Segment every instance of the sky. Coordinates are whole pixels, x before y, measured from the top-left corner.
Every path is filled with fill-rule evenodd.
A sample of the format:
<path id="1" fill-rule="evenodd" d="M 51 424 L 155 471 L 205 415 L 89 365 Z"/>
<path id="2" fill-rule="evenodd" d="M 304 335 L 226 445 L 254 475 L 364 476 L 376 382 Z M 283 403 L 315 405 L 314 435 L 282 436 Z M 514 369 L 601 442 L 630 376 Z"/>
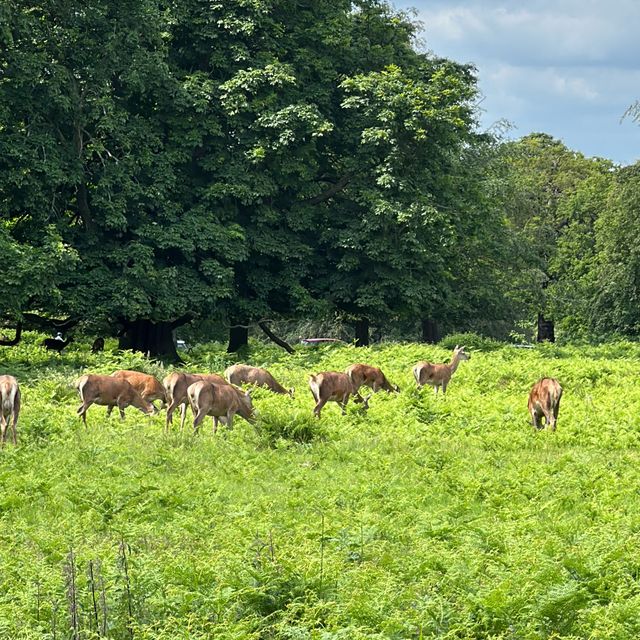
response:
<path id="1" fill-rule="evenodd" d="M 640 99 L 640 0 L 501 0 L 393 0 L 392 4 L 399 9 L 416 8 L 418 20 L 422 23 L 421 46 L 437 55 L 477 66 L 481 97 L 481 127 L 485 129 L 504 119 L 514 126 L 506 135 L 511 139 L 533 132 L 545 132 L 561 140 L 570 148 L 586 155 L 608 158 L 620 164 L 630 164 L 640 159 L 640 125 L 623 116 L 628 107 Z"/>

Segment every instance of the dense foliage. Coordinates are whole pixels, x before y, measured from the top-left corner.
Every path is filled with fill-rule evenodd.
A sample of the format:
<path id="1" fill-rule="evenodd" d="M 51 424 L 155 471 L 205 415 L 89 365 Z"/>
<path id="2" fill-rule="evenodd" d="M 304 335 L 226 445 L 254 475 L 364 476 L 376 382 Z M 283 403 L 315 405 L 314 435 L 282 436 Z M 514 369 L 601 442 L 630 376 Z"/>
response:
<path id="1" fill-rule="evenodd" d="M 69 383 L 84 370 L 107 372 L 125 366 L 163 372 L 138 355 L 91 355 L 86 345 L 72 345 L 62 359 L 35 345 L 43 336 L 29 333 L 19 346 L 0 352 L 2 370 L 19 376 L 24 398 L 19 447 L 7 446 L 1 453 L 0 637 L 16 639 L 71 638 L 73 609 L 81 638 L 96 638 L 102 630 L 111 639 L 318 638 L 633 638 L 638 636 L 639 479 L 640 423 L 640 349 L 630 342 L 590 348 L 546 347 L 526 350 L 475 340 L 480 347 L 455 373 L 446 396 L 435 398 L 431 390 L 416 391 L 410 368 L 419 359 L 445 360 L 451 350 L 411 344 L 357 350 L 350 348 L 302 350 L 291 357 L 274 348 L 253 347 L 248 360 L 271 368 L 284 384 L 296 386 L 296 399 L 256 391 L 255 404 L 260 413 L 255 427 L 237 419 L 233 432 L 210 433 L 210 421 L 195 439 L 190 432 L 163 435 L 164 414 L 150 419 L 129 408 L 124 423 L 98 406 L 89 409 L 87 430 L 74 413 L 79 401 Z M 308 372 L 343 368 L 357 358 L 382 366 L 401 393 L 374 395 L 368 414 L 352 404 L 343 418 L 335 404 L 327 405 L 319 422 L 311 416 L 313 401 L 306 386 Z M 558 375 L 565 390 L 556 433 L 534 432 L 527 421 L 526 398 L 530 384 L 542 375 Z M 190 370 L 222 370 L 231 360 L 220 344 L 203 346 L 186 355 Z"/>
<path id="2" fill-rule="evenodd" d="M 544 133 L 505 143 L 476 128 L 477 87 L 474 68 L 422 52 L 415 42 L 417 24 L 381 0 L 294 2 L 290 0 L 175 1 L 9 0 L 0 7 L 0 245 L 7 265 L 1 319 L 11 325 L 31 311 L 46 317 L 70 317 L 92 332 L 120 336 L 122 346 L 175 357 L 173 330 L 195 319 L 202 336 L 215 324 L 238 329 L 233 349 L 245 344 L 248 324 L 265 319 L 336 318 L 355 325 L 359 343 L 367 344 L 370 325 L 410 337 L 421 323 L 426 340 L 443 330 L 475 330 L 505 338 L 511 331 L 530 337 L 534 321 L 554 324 L 565 337 L 597 338 L 615 333 L 638 335 L 636 245 L 637 168 L 622 169 L 605 160 L 585 158 Z"/>
<path id="3" fill-rule="evenodd" d="M 505 227 L 496 202 L 485 197 L 479 170 L 488 140 L 474 132 L 475 76 L 471 68 L 419 52 L 414 45 L 415 24 L 379 0 L 300 3 L 267 0 L 214 3 L 191 0 L 170 3 L 54 0 L 8 1 L 0 12 L 0 209 L 3 245 L 30 262 L 30 270 L 18 266 L 2 311 L 7 319 L 30 311 L 70 315 L 103 332 L 121 331 L 130 346 L 154 353 L 166 350 L 172 328 L 187 320 L 220 317 L 233 325 L 263 318 L 339 313 L 345 321 L 385 323 L 425 316 L 446 320 L 483 315 L 483 294 L 464 305 L 448 297 L 458 281 L 478 282 L 470 263 L 464 264 L 465 246 L 485 265 L 494 262 L 497 243 L 483 241 Z M 152 340 L 145 340 L 153 327 L 164 329 Z M 47 272 L 48 278 L 32 278 L 32 272 Z"/>

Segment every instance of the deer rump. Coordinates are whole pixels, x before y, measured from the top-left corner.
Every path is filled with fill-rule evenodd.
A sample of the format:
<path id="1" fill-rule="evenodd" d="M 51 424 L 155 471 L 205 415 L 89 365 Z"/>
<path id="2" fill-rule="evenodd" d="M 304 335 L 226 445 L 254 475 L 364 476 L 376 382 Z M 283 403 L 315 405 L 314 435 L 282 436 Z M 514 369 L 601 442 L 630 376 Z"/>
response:
<path id="1" fill-rule="evenodd" d="M 199 380 L 190 385 L 187 390 L 187 394 L 194 417 L 194 431 L 197 432 L 201 423 L 208 414 L 213 417 L 213 432 L 216 433 L 219 421 L 224 420 L 231 431 L 233 427 L 233 419 L 236 413 L 251 423 L 255 422 L 253 406 L 249 394 L 227 383 L 221 384 L 204 380 Z"/>
<path id="2" fill-rule="evenodd" d="M 11 428 L 13 443 L 17 444 L 17 425 L 21 404 L 21 392 L 17 380 L 12 376 L 8 375 L 0 376 L 0 428 L 1 434 L 0 436 L 3 446 L 6 440 L 6 433 L 8 428 Z"/>
<path id="3" fill-rule="evenodd" d="M 544 416 L 546 426 L 550 427 L 552 431 L 556 431 L 557 420 L 561 398 L 563 392 L 562 388 L 557 380 L 552 378 L 543 378 L 536 383 L 532 388 L 529 395 L 528 404 L 532 425 L 537 429 L 543 429 L 542 418 Z"/>
<path id="4" fill-rule="evenodd" d="M 314 414 L 319 418 L 323 406 L 329 401 L 334 401 L 338 403 L 341 408 L 342 413 L 346 414 L 346 406 L 350 396 L 354 395 L 354 402 L 363 404 L 366 410 L 368 407 L 368 401 L 370 396 L 363 398 L 355 388 L 350 378 L 347 374 L 336 372 L 323 372 L 309 377 L 309 386 L 316 403 L 314 410 Z"/>

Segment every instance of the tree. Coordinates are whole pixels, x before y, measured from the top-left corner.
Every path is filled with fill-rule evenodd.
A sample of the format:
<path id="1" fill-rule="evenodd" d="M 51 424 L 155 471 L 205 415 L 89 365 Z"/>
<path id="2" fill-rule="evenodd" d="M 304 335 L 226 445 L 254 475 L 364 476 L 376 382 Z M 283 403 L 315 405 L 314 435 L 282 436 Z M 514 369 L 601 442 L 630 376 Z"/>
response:
<path id="1" fill-rule="evenodd" d="M 516 295 L 531 312 L 537 314 L 538 332 L 537 340 L 554 339 L 554 322 L 547 315 L 552 307 L 549 298 L 558 275 L 554 268 L 558 242 L 569 223 L 566 210 L 560 206 L 562 201 L 576 191 L 584 179 L 607 169 L 607 163 L 601 160 L 585 158 L 582 154 L 572 151 L 559 141 L 546 134 L 531 134 L 518 141 L 505 144 L 505 159 L 511 170 L 511 193 L 507 201 L 507 216 L 517 235 L 521 254 L 520 259 L 530 266 L 522 270 L 514 284 Z"/>
<path id="2" fill-rule="evenodd" d="M 212 209 L 206 195 L 207 181 L 197 156 L 198 142 L 217 125 L 212 119 L 199 116 L 200 87 L 172 72 L 168 62 L 162 9 L 156 2 L 97 1 L 86 3 L 53 1 L 45 2 L 11 2 L 8 7 L 7 44 L 0 55 L 3 72 L 2 103 L 8 116 L 0 133 L 0 142 L 12 151 L 2 160 L 3 168 L 23 176 L 20 186 L 4 181 L 3 196 L 9 217 L 29 227 L 31 235 L 42 228 L 43 217 L 78 255 L 77 268 L 57 282 L 61 293 L 57 307 L 95 323 L 121 327 L 124 346 L 176 358 L 170 331 L 181 322 L 212 310 L 218 301 L 231 294 L 232 264 L 243 252 L 243 234 L 230 211 Z"/>
<path id="3" fill-rule="evenodd" d="M 592 309 L 589 318 L 591 328 L 603 336 L 615 332 L 635 337 L 640 334 L 640 314 L 638 304 L 640 297 L 640 255 L 638 251 L 637 239 L 640 226 L 637 213 L 640 202 L 640 162 L 618 170 L 606 200 L 606 205 L 595 223 L 596 235 L 596 256 L 591 270 L 587 277 L 592 278 Z"/>

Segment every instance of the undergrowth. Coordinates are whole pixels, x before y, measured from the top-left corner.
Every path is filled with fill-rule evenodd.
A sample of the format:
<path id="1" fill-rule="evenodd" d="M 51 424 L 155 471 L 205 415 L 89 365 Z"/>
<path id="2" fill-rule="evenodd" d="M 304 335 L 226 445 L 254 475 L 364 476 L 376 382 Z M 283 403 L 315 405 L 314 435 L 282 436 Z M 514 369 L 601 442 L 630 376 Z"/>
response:
<path id="1" fill-rule="evenodd" d="M 96 406 L 89 408 L 86 430 L 75 414 L 79 401 L 71 384 L 81 373 L 136 368 L 163 377 L 170 370 L 132 353 L 90 353 L 88 345 L 73 343 L 60 357 L 37 346 L 42 336 L 28 334 L 19 346 L 0 350 L 0 372 L 18 376 L 24 393 L 18 444 L 0 450 L 0 638 L 237 639 L 510 638 L 634 638 L 640 634 L 640 387 L 640 346 L 628 342 L 578 348 L 546 346 L 528 350 L 483 343 L 458 367 L 445 398 L 415 387 L 410 368 L 418 360 L 446 361 L 451 350 L 418 344 L 386 345 L 364 349 L 348 347 L 299 348 L 293 356 L 268 346 L 251 346 L 248 362 L 269 368 L 286 387 L 295 386 L 295 398 L 255 390 L 256 426 L 237 418 L 233 431 L 204 429 L 195 438 L 189 428 L 163 433 L 164 414 L 149 418 L 130 408 L 124 421 Z M 402 392 L 372 396 L 368 413 L 351 402 L 344 417 L 335 403 L 327 404 L 319 421 L 312 416 L 313 401 L 307 386 L 308 373 L 341 369 L 361 360 L 381 367 Z M 541 376 L 557 376 L 565 389 L 556 433 L 532 431 L 525 405 L 529 388 Z M 203 345 L 185 354 L 188 371 L 220 371 L 235 360 L 219 345 Z"/>

